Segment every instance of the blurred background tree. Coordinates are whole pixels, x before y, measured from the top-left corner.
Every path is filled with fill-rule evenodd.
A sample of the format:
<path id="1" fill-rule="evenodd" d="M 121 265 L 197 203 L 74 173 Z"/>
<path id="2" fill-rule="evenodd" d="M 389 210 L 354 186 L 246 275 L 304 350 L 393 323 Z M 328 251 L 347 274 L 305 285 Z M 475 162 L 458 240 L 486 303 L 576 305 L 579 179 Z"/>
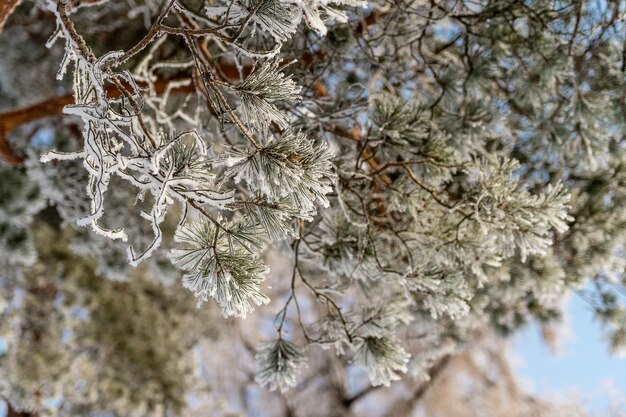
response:
<path id="1" fill-rule="evenodd" d="M 548 337 L 561 322 L 564 297 L 575 292 L 594 310 L 614 354 L 626 352 L 624 127 L 626 122 L 626 3 L 578 1 L 262 0 L 8 0 L 0 4 L 0 327 L 1 331 L 0 390 L 11 416 L 411 416 L 586 416 L 582 404 L 549 402 L 521 389 L 507 362 L 508 339 L 530 323 L 539 323 Z"/>

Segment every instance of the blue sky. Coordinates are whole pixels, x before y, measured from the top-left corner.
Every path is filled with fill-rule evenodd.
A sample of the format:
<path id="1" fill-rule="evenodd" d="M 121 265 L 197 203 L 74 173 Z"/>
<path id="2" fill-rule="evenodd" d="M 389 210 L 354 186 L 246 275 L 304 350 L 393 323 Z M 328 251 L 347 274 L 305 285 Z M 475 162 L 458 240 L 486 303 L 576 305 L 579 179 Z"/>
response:
<path id="1" fill-rule="evenodd" d="M 609 401 L 607 386 L 609 382 L 620 394 L 620 398 L 626 398 L 626 358 L 621 358 L 610 355 L 606 344 L 603 340 L 599 322 L 594 319 L 588 305 L 579 297 L 572 294 L 567 307 L 569 333 L 559 353 L 555 354 L 549 351 L 542 339 L 538 326 L 531 326 L 516 337 L 514 344 L 518 363 L 515 367 L 518 375 L 533 393 L 549 397 L 556 395 L 564 397 L 575 393 L 578 399 L 586 403 L 591 412 L 600 414 L 607 408 Z"/>

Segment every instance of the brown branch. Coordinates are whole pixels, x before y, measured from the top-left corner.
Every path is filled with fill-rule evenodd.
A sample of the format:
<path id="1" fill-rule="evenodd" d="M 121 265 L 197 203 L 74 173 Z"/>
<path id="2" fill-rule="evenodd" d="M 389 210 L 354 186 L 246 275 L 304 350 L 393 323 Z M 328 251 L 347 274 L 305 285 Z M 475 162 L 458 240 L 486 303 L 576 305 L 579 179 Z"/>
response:
<path id="1" fill-rule="evenodd" d="M 425 396 L 441 377 L 444 372 L 450 363 L 452 358 L 449 354 L 439 359 L 434 363 L 428 371 L 429 379 L 418 386 L 413 392 L 411 396 L 405 399 L 400 399 L 393 404 L 392 408 L 388 411 L 388 415 L 393 416 L 401 416 L 410 415 L 412 410 L 423 400 Z"/>
<path id="2" fill-rule="evenodd" d="M 23 107 L 0 114 L 0 156 L 7 162 L 11 164 L 18 165 L 22 163 L 23 159 L 14 152 L 7 140 L 7 136 L 10 131 L 20 126 L 43 119 L 60 115 L 64 107 L 75 103 L 73 95 L 69 94 L 64 96 L 54 97 L 32 105 Z M 175 78 L 173 79 L 158 80 L 154 85 L 155 92 L 159 94 L 165 91 L 170 82 L 183 80 L 186 78 Z M 116 85 L 109 85 L 106 89 L 107 95 L 112 98 L 120 97 L 122 93 Z M 195 91 L 195 88 L 191 82 L 188 86 L 181 86 L 172 89 L 171 93 L 189 93 Z"/>
<path id="3" fill-rule="evenodd" d="M 20 4 L 21 0 L 2 0 L 0 3 L 0 32 L 1 32 L 6 22 L 10 16 L 15 10 L 19 4 Z"/>
<path id="4" fill-rule="evenodd" d="M 374 155 L 374 150 L 371 146 L 367 146 L 362 152 L 363 158 L 370 167 L 372 171 L 371 175 L 378 175 L 383 182 L 387 185 L 391 185 L 393 182 L 390 177 L 382 173 L 383 169 L 381 169 L 380 161 Z M 349 130 L 343 127 L 337 126 L 330 132 L 336 135 L 356 142 L 365 142 L 368 138 L 361 133 L 361 129 L 355 127 Z"/>
<path id="5" fill-rule="evenodd" d="M 410 398 L 406 400 L 406 403 L 413 404 L 418 401 L 420 401 L 441 374 L 446 368 L 450 361 L 451 357 L 449 354 L 441 358 L 428 370 L 429 380 L 419 385 Z M 368 386 L 367 388 L 351 397 L 343 399 L 342 401 L 345 406 L 349 408 L 352 404 L 365 397 L 372 392 L 382 387 L 383 386 Z"/>
<path id="6" fill-rule="evenodd" d="M 447 355 L 440 359 L 432 366 L 428 372 L 430 379 L 424 383 L 414 392 L 410 401 L 415 402 L 421 400 L 425 394 L 446 368 L 451 360 L 451 356 Z"/>
<path id="7" fill-rule="evenodd" d="M 0 158 L 13 165 L 20 165 L 24 159 L 14 152 L 7 140 L 7 136 L 10 131 L 20 126 L 43 119 L 60 115 L 65 106 L 74 104 L 73 95 L 69 95 L 53 97 L 31 105 L 0 113 Z M 230 80 L 239 80 L 241 76 L 240 69 L 233 63 L 222 61 L 218 61 L 216 68 L 221 76 Z M 154 89 L 156 94 L 164 93 L 170 82 L 183 80 L 187 78 L 175 78 L 173 79 L 160 79 L 155 82 Z M 189 85 L 172 89 L 171 93 L 189 93 L 197 91 L 191 82 Z M 122 94 L 116 86 L 110 84 L 106 89 L 107 95 L 112 98 L 117 98 Z M 319 57 L 309 53 L 305 53 L 302 59 L 305 64 Z M 242 71 L 244 76 L 252 72 L 252 67 L 244 67 Z M 148 87 L 140 83 L 139 87 Z"/>
<path id="8" fill-rule="evenodd" d="M 22 125 L 34 122 L 41 119 L 61 115 L 64 107 L 75 103 L 72 94 L 63 96 L 54 97 L 32 105 L 0 113 L 0 158 L 12 165 L 19 165 L 23 163 L 23 158 L 12 149 L 7 139 L 8 132 Z M 223 78 L 231 80 L 239 80 L 241 76 L 240 69 L 232 63 L 219 60 L 216 64 L 216 69 Z M 15 6 L 22 0 L 0 0 L 0 31 L 4 22 Z M 307 51 L 302 56 L 300 60 L 305 67 L 310 67 L 313 63 L 327 58 L 323 52 L 311 52 Z M 356 31 L 362 31 L 367 27 L 376 23 L 378 19 L 387 14 L 374 11 L 362 20 L 356 27 Z M 354 129 L 350 132 L 338 130 L 332 133 L 358 141 L 364 141 L 358 130 Z M 89 57 L 93 57 L 91 52 L 78 35 L 73 33 L 77 36 L 73 39 L 81 50 Z M 146 44 L 152 39 L 159 29 L 163 29 L 163 25 L 156 25 L 139 44 Z M 106 90 L 109 97 L 115 98 L 120 96 L 125 92 L 114 86 L 108 86 Z M 157 94 L 164 92 L 170 80 L 158 80 L 154 86 Z M 327 95 L 327 90 L 322 84 L 314 86 L 313 91 L 317 97 Z M 173 89 L 172 93 L 189 93 L 195 91 L 195 87 L 191 83 L 190 86 Z M 66 17 L 65 6 L 64 2 L 59 2 L 59 10 L 62 17 Z M 124 59 L 134 55 L 138 52 L 133 48 L 124 55 Z M 68 19 L 63 23 L 73 32 L 73 23 Z M 252 67 L 245 67 L 242 71 L 245 76 L 251 72 Z M 369 156 L 369 148 L 365 153 L 366 160 Z M 378 169 L 376 164 L 372 169 Z M 385 183 L 389 180 L 384 177 Z"/>

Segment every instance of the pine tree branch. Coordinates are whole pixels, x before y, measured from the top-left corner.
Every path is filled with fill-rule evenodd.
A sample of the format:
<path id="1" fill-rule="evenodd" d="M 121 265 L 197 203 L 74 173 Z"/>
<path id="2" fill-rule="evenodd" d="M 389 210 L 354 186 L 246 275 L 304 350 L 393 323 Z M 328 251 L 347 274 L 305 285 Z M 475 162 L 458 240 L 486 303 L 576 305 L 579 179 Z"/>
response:
<path id="1" fill-rule="evenodd" d="M 35 104 L 0 113 L 0 158 L 11 165 L 19 165 L 23 163 L 23 158 L 12 149 L 7 139 L 8 133 L 19 126 L 49 117 L 61 115 L 64 107 L 75 103 L 72 94 L 68 95 L 50 98 Z M 217 62 L 216 69 L 225 79 L 238 80 L 241 76 L 239 68 L 232 63 L 224 62 Z M 389 12 L 380 13 L 375 10 L 361 20 L 355 28 L 355 32 L 361 32 L 374 23 Z M 0 32 L 4 21 L 13 10 L 9 5 L 14 8 L 21 0 L 6 0 L 0 7 Z M 144 46 L 152 40 L 161 26 L 155 25 L 138 45 L 137 50 L 133 48 L 124 55 L 125 59 L 134 55 L 140 50 L 139 45 Z M 322 52 L 307 52 L 302 55 L 300 61 L 307 67 L 318 61 L 327 58 Z M 355 129 L 349 131 L 339 128 L 332 133 L 357 141 L 364 141 L 362 135 Z M 164 92 L 169 82 L 174 80 L 158 80 L 155 85 L 156 94 Z M 194 84 L 173 89 L 171 93 L 188 93 L 196 91 Z M 120 97 L 123 93 L 115 86 L 108 86 L 107 95 L 112 98 Z M 92 54 L 82 43 L 80 38 L 74 40 L 88 56 Z M 66 4 L 62 1 L 58 1 L 59 6 L 62 16 L 66 16 L 65 10 Z M 316 86 L 315 94 L 324 96 L 325 92 L 320 94 L 320 86 Z M 244 74 L 252 72 L 252 68 L 247 67 L 242 69 Z M 68 18 L 66 23 L 73 29 L 73 23 Z"/>
<path id="2" fill-rule="evenodd" d="M 54 97 L 32 105 L 19 108 L 0 114 L 0 157 L 10 164 L 15 165 L 19 165 L 24 161 L 11 147 L 7 139 L 8 133 L 17 127 L 43 119 L 60 115 L 66 105 L 74 104 L 74 99 L 73 95 L 70 94 L 63 96 Z M 156 93 L 163 93 L 171 82 L 184 80 L 184 78 L 174 78 L 172 79 L 162 79 L 157 81 L 154 86 Z M 189 93 L 195 91 L 195 86 L 190 83 L 189 85 L 172 88 L 171 93 Z M 120 97 L 122 94 L 116 86 L 111 85 L 106 88 L 108 97 L 115 98 Z"/>
<path id="3" fill-rule="evenodd" d="M 53 97 L 43 101 L 27 106 L 11 110 L 0 114 L 0 158 L 12 165 L 20 165 L 24 159 L 14 152 L 7 139 L 8 133 L 14 129 L 26 124 L 43 119 L 60 115 L 66 105 L 74 104 L 74 98 L 72 94 L 67 94 L 69 95 Z M 240 79 L 240 74 L 239 70 L 234 64 L 220 61 L 217 65 L 217 69 L 223 77 L 233 80 Z M 154 87 L 156 94 L 163 93 L 171 82 L 176 81 L 182 81 L 187 78 L 174 78 L 170 79 L 160 79 L 155 82 Z M 196 87 L 192 82 L 189 85 L 172 88 L 171 93 L 191 93 L 196 91 Z M 106 88 L 107 95 L 111 98 L 117 98 L 122 94 L 116 86 L 111 85 Z M 310 53 L 302 58 L 305 62 L 314 60 Z M 242 70 L 244 74 L 251 72 L 252 68 L 247 67 Z M 139 87 L 146 87 L 145 84 L 139 83 Z M 338 130 L 340 136 L 343 136 L 341 132 Z"/>
<path id="4" fill-rule="evenodd" d="M 7 136 L 10 131 L 20 126 L 45 118 L 60 115 L 64 107 L 74 103 L 73 95 L 69 94 L 65 96 L 54 97 L 32 105 L 8 111 L 0 114 L 0 158 L 12 165 L 19 165 L 23 164 L 23 158 L 14 151 L 7 140 Z M 139 44 L 122 56 L 124 60 L 140 51 L 147 43 L 151 42 L 163 27 L 157 22 Z M 218 62 L 216 69 L 224 78 L 235 80 L 240 78 L 240 70 L 233 63 Z M 6 0 L 0 7 L 0 32 L 5 21 L 21 0 Z M 375 24 L 379 18 L 386 14 L 373 11 L 356 25 L 355 32 L 361 32 L 371 25 Z M 320 52 L 311 53 L 306 51 L 300 59 L 305 66 L 310 66 L 315 62 L 325 58 L 324 54 Z M 67 4 L 63 1 L 58 1 L 58 5 L 61 16 L 65 18 L 64 22 L 73 34 L 73 24 L 67 17 L 65 10 Z M 364 139 L 354 130 L 347 134 L 339 128 L 335 134 L 359 141 Z M 118 97 L 125 93 L 116 86 L 109 86 L 107 90 L 107 95 L 112 98 Z M 155 88 L 157 94 L 164 92 L 170 80 L 157 80 Z M 83 52 L 89 56 L 93 56 L 77 33 L 74 40 Z M 187 93 L 196 91 L 195 86 L 192 84 L 185 87 L 180 87 L 173 89 L 172 93 Z M 252 68 L 243 68 L 244 74 L 251 72 Z M 320 91 L 318 86 L 316 93 Z"/>

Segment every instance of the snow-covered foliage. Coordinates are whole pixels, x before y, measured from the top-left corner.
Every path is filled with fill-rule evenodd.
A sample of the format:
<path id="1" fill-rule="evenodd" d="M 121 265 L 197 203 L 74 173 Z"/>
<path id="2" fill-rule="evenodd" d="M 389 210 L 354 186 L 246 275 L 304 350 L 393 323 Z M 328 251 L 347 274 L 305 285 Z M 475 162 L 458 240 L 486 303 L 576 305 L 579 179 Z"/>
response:
<path id="1" fill-rule="evenodd" d="M 605 327 L 609 347 L 618 354 L 626 350 L 626 305 L 623 294 L 626 244 L 625 103 L 623 7 L 610 3 L 538 1 L 460 2 L 324 0 L 152 0 L 112 1 L 26 0 L 17 12 L 18 23 L 0 33 L 0 88 L 2 109 L 29 103 L 32 92 L 19 91 L 40 82 L 51 61 L 60 61 L 55 88 L 42 89 L 67 95 L 30 110 L 35 123 L 19 112 L 0 113 L 0 154 L 14 151 L 15 166 L 0 166 L 0 264 L 2 331 L 8 347 L 0 365 L 0 392 L 15 408 L 62 415 L 182 415 L 204 387 L 188 373 L 190 355 L 210 350 L 201 378 L 213 379 L 215 392 L 226 392 L 238 383 L 245 404 L 252 400 L 247 383 L 254 380 L 271 390 L 320 393 L 347 409 L 369 390 L 349 398 L 353 387 L 328 375 L 351 374 L 376 386 L 427 381 L 451 358 L 485 334 L 509 335 L 533 319 L 550 326 L 561 316 L 563 297 L 573 290 L 588 300 Z M 30 70 L 10 75 L 20 62 L 21 26 L 36 34 L 24 48 L 44 57 L 40 72 L 33 69 L 33 55 L 22 61 Z M 238 363 L 237 371 L 224 377 L 214 365 L 223 365 L 211 349 Z M 305 409 L 303 415 L 329 415 L 329 408 Z M 38 16 L 54 16 L 54 27 L 38 22 Z M 46 35 L 48 52 L 33 41 Z M 63 119 L 52 117 L 63 104 Z"/>
<path id="2" fill-rule="evenodd" d="M 263 386 L 267 386 L 272 390 L 280 389 L 281 392 L 286 392 L 290 388 L 296 385 L 296 378 L 300 368 L 306 364 L 306 358 L 303 349 L 292 343 L 281 339 L 267 342 L 259 347 L 259 351 L 256 356 L 256 363 L 258 371 L 256 381 Z"/>

